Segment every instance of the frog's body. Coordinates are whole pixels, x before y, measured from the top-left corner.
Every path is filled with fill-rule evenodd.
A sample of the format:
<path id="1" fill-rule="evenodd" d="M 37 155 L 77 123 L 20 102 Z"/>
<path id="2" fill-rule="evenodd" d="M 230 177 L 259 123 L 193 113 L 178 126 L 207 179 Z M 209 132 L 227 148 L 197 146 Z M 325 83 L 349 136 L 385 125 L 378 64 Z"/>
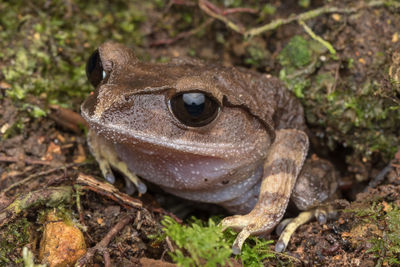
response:
<path id="1" fill-rule="evenodd" d="M 268 233 L 281 220 L 306 157 L 308 149 L 308 139 L 301 105 L 282 85 L 277 79 L 245 70 L 214 65 L 192 60 L 176 60 L 166 64 L 143 63 L 138 61 L 131 50 L 119 44 L 109 42 L 102 45 L 88 63 L 88 77 L 98 89 L 82 104 L 82 113 L 92 129 L 89 139 L 93 153 L 99 162 L 104 176 L 113 181 L 110 165 L 122 171 L 144 192 L 145 188 L 135 175 L 158 185 L 169 193 L 191 200 L 219 204 L 235 214 L 246 214 L 226 218 L 222 224 L 243 230 L 236 241 L 239 248 L 249 234 Z M 327 199 L 332 193 L 334 186 L 325 186 L 329 190 L 321 195 L 318 189 L 307 181 L 299 183 L 299 192 L 307 191 L 294 199 L 303 209 Z M 309 196 L 306 187 L 314 187 Z"/>

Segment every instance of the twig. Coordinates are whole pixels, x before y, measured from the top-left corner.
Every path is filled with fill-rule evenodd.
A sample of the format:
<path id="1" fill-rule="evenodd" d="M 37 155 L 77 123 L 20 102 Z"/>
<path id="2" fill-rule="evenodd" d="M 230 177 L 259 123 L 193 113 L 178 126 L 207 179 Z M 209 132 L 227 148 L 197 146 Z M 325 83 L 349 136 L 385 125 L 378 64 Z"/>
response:
<path id="1" fill-rule="evenodd" d="M 237 13 L 249 13 L 254 14 L 258 13 L 258 10 L 251 8 L 231 8 L 224 10 L 222 13 L 222 15 L 227 15 Z"/>
<path id="2" fill-rule="evenodd" d="M 118 203 L 128 210 L 132 208 L 142 208 L 142 203 L 140 200 L 133 198 L 126 194 L 121 192 L 114 186 L 108 183 L 102 182 L 98 180 L 91 176 L 80 173 L 76 181 L 75 185 L 81 185 L 83 189 L 88 189 L 104 196 Z"/>
<path id="3" fill-rule="evenodd" d="M 303 28 L 306 32 L 306 33 L 310 35 L 310 37 L 320 43 L 327 48 L 332 56 L 336 57 L 336 51 L 330 43 L 325 40 L 321 37 L 317 35 L 313 32 L 311 28 L 309 28 L 303 20 L 299 20 L 298 22 Z"/>
<path id="4" fill-rule="evenodd" d="M 210 16 L 221 21 L 225 23 L 229 28 L 238 33 L 243 34 L 245 33 L 245 30 L 243 26 L 235 24 L 235 23 L 230 20 L 226 17 L 222 15 L 221 16 L 222 12 L 217 13 L 217 12 L 216 8 L 212 8 L 212 7 L 216 7 L 210 3 L 206 0 L 199 0 L 198 4 L 200 8 L 201 9 Z"/>
<path id="5" fill-rule="evenodd" d="M 93 247 L 87 250 L 86 254 L 78 260 L 75 266 L 84 266 L 88 264 L 92 259 L 97 251 L 101 253 L 103 253 L 103 257 L 108 245 L 115 236 L 118 233 L 134 218 L 134 214 L 129 214 L 124 217 L 106 234 L 102 240 Z"/>
<path id="6" fill-rule="evenodd" d="M 106 249 L 103 253 L 104 265 L 106 267 L 111 267 L 111 261 L 109 252 Z"/>
<path id="7" fill-rule="evenodd" d="M 76 194 L 76 202 L 77 210 L 79 214 L 80 222 L 82 225 L 86 225 L 84 218 L 83 211 L 82 209 L 80 197 L 82 193 L 81 190 L 80 186 L 75 186 Z"/>
<path id="8" fill-rule="evenodd" d="M 34 159 L 29 157 L 22 157 L 20 158 L 16 157 L 0 156 L 0 162 L 18 162 L 23 161 L 28 164 L 37 165 L 51 165 L 52 163 L 53 162 L 47 161 Z"/>
<path id="9" fill-rule="evenodd" d="M 7 188 L 2 191 L 0 191 L 0 196 L 17 187 L 37 177 L 47 175 L 51 173 L 55 172 L 62 169 L 67 169 L 71 167 L 80 164 L 73 163 L 71 163 L 64 166 L 61 166 L 53 168 L 49 170 L 33 174 L 24 179 L 17 182 L 13 184 Z"/>
<path id="10" fill-rule="evenodd" d="M 357 7 L 349 8 L 342 8 L 336 7 L 326 6 L 305 12 L 297 15 L 291 16 L 285 19 L 278 19 L 274 20 L 269 23 L 262 26 L 250 29 L 244 32 L 245 37 L 252 37 L 277 28 L 282 25 L 288 24 L 295 21 L 305 21 L 323 14 L 334 13 L 344 13 L 348 14 L 350 13 L 354 13 L 361 9 L 365 8 L 374 7 L 384 6 L 388 1 L 372 1 L 365 4 L 361 5 Z M 391 5 L 396 8 L 400 7 L 400 3 L 395 2 L 391 2 Z"/>

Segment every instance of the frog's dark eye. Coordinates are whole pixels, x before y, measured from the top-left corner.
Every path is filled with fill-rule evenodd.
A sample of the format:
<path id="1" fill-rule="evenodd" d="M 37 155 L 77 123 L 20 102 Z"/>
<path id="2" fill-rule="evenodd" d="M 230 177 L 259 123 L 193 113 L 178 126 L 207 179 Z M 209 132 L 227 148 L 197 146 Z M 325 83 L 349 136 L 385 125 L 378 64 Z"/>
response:
<path id="1" fill-rule="evenodd" d="M 199 127 L 207 125 L 215 119 L 220 109 L 218 102 L 208 95 L 201 92 L 196 92 L 179 93 L 170 99 L 170 108 L 174 116 L 182 123 L 187 126 L 194 127 Z"/>
<path id="2" fill-rule="evenodd" d="M 106 74 L 103 68 L 101 60 L 98 49 L 93 52 L 93 53 L 89 58 L 86 65 L 86 73 L 87 77 L 91 84 L 95 87 L 97 87 L 100 83 L 106 76 Z"/>

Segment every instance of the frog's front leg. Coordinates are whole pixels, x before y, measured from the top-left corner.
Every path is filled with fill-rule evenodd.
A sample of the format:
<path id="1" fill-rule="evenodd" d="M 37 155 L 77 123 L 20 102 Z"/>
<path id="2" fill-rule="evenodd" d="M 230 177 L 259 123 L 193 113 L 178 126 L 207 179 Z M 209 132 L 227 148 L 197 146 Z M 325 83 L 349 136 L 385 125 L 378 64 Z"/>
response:
<path id="1" fill-rule="evenodd" d="M 307 154 L 309 143 L 307 135 L 302 131 L 291 129 L 283 129 L 276 132 L 276 138 L 270 149 L 264 165 L 263 178 L 260 189 L 260 194 L 257 203 L 251 212 L 245 215 L 237 215 L 225 218 L 221 223 L 224 228 L 231 227 L 240 231 L 232 247 L 233 253 L 239 254 L 244 241 L 251 235 L 268 234 L 279 223 L 284 214 L 297 178 L 300 172 Z"/>
<path id="2" fill-rule="evenodd" d="M 129 170 L 125 162 L 119 160 L 113 144 L 101 136 L 96 134 L 94 131 L 90 130 L 88 133 L 88 139 L 89 145 L 91 152 L 96 159 L 99 164 L 99 166 L 104 178 L 110 183 L 112 184 L 116 181 L 112 171 L 112 167 L 122 173 L 125 179 L 126 187 L 125 189 L 127 193 L 131 195 L 135 192 L 135 186 L 140 194 L 144 194 L 147 190 L 146 185 L 133 173 Z"/>

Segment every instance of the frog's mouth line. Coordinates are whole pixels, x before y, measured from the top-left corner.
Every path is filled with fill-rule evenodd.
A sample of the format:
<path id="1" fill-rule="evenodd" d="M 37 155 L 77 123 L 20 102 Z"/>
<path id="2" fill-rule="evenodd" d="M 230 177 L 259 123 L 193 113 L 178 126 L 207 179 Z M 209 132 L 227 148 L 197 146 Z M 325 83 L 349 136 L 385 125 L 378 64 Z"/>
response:
<path id="1" fill-rule="evenodd" d="M 216 157 L 220 157 L 224 158 L 228 155 L 240 155 L 247 154 L 251 155 L 253 154 L 259 157 L 254 148 L 257 147 L 267 147 L 270 145 L 265 145 L 268 141 L 261 142 L 258 140 L 265 140 L 265 138 L 261 138 L 257 135 L 251 140 L 244 144 L 237 144 L 233 145 L 228 143 L 218 143 L 218 145 L 213 146 L 195 143 L 189 143 L 185 140 L 180 140 L 173 142 L 168 138 L 164 137 L 158 137 L 148 136 L 132 132 L 117 126 L 101 124 L 97 119 L 91 118 L 85 109 L 82 109 L 82 115 L 87 122 L 94 126 L 90 127 L 98 134 L 104 136 L 108 141 L 115 142 L 118 137 L 118 143 L 128 143 L 132 144 L 139 143 L 147 143 L 154 146 L 158 146 L 172 149 L 173 150 L 184 150 L 191 153 L 202 155 L 210 155 Z M 251 161 L 252 156 L 246 157 Z M 255 145 L 256 143 L 260 143 L 260 145 Z M 266 151 L 262 151 L 264 155 Z"/>

